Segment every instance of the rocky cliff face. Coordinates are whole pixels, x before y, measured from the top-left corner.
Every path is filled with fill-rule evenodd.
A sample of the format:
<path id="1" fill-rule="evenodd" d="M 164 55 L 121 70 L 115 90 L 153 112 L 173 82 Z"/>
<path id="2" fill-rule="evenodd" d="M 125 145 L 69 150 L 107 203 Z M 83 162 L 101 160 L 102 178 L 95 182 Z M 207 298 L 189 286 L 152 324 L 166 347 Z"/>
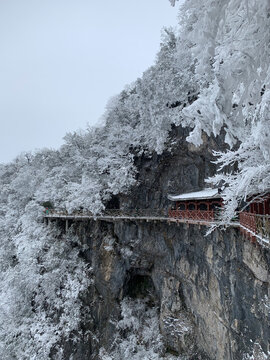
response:
<path id="1" fill-rule="evenodd" d="M 169 150 L 165 151 L 161 156 L 155 153 L 150 156 L 144 154 L 138 157 L 135 156 L 135 161 L 138 171 L 138 185 L 132 189 L 128 195 L 123 195 L 119 196 L 120 204 L 121 208 L 160 209 L 168 208 L 167 194 L 176 194 L 199 190 L 205 187 L 205 179 L 216 174 L 216 165 L 212 162 L 214 161 L 213 150 L 220 151 L 227 149 L 222 136 L 214 137 L 209 137 L 203 133 L 203 143 L 200 147 L 196 147 L 185 140 L 191 130 L 188 128 L 174 127 L 170 133 L 169 145 Z"/>
<path id="2" fill-rule="evenodd" d="M 255 245 L 244 239 L 236 228 L 229 228 L 225 231 L 215 230 L 212 234 L 205 236 L 206 230 L 204 226 L 158 222 L 118 221 L 114 222 L 91 221 L 74 223 L 73 230 L 78 237 L 81 244 L 86 244 L 89 249 L 81 253 L 92 267 L 93 283 L 84 299 L 85 307 L 88 311 L 74 352 L 74 345 L 66 343 L 66 356 L 73 352 L 73 359 L 99 359 L 99 352 L 102 347 L 108 352 L 112 351 L 118 329 L 117 325 L 121 317 L 121 302 L 126 298 L 138 299 L 147 298 L 150 307 L 154 304 L 158 307 L 159 327 L 163 338 L 164 348 L 163 353 L 179 354 L 188 359 L 239 360 L 252 348 L 260 345 L 265 352 L 270 351 L 270 273 L 269 269 L 270 251 Z M 222 149 L 222 139 L 205 138 L 204 144 L 198 149 L 185 142 L 186 130 L 175 128 L 171 134 L 175 139 L 175 143 L 171 151 L 161 156 L 154 155 L 150 157 L 142 156 L 137 159 L 139 186 L 133 189 L 129 195 L 121 195 L 111 203 L 122 208 L 166 208 L 168 204 L 166 196 L 168 192 L 173 193 L 197 190 L 204 186 L 204 179 L 216 171 L 212 161 L 211 149 Z"/>
<path id="3" fill-rule="evenodd" d="M 159 305 L 160 328 L 167 348 L 170 352 L 186 355 L 188 359 L 240 359 L 256 343 L 260 343 L 265 352 L 269 347 L 270 322 L 269 283 L 270 277 L 268 265 L 270 260 L 270 252 L 254 245 L 240 236 L 238 230 L 230 228 L 225 231 L 216 230 L 210 235 L 204 236 L 206 228 L 195 225 L 158 223 L 134 222 L 118 222 L 114 223 L 92 222 L 88 224 L 83 223 L 77 224 L 77 232 L 81 234 L 81 241 L 88 244 L 90 248 L 87 253 L 88 260 L 93 265 L 94 286 L 86 302 L 91 304 L 91 324 L 90 329 L 95 336 L 91 335 L 84 345 L 89 349 L 88 355 L 78 352 L 76 359 L 96 359 L 100 345 L 109 350 L 113 342 L 117 323 L 120 318 L 120 301 L 126 296 L 142 296 L 140 290 L 144 284 L 144 291 L 149 291 Z"/>

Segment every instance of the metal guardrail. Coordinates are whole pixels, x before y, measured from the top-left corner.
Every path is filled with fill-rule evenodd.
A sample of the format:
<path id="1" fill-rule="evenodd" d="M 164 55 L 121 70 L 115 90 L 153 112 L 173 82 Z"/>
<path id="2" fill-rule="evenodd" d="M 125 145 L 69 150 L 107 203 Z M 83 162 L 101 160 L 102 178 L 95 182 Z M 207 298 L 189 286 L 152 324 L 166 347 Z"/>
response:
<path id="1" fill-rule="evenodd" d="M 76 211 L 69 213 L 65 210 L 61 209 L 56 209 L 50 210 L 46 209 L 44 213 L 45 213 L 45 217 L 47 215 L 79 216 L 100 217 L 156 217 L 160 217 L 164 218 L 164 217 L 168 218 L 169 216 L 167 211 L 162 209 L 108 209 L 104 211 L 100 214 L 94 214 L 90 212 Z"/>

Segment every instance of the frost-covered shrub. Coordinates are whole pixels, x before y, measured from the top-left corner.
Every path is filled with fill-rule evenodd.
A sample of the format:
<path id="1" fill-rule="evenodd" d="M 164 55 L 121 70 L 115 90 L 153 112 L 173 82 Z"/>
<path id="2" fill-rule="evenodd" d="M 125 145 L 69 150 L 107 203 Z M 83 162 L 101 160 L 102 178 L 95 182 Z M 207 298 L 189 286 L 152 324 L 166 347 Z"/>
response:
<path id="1" fill-rule="evenodd" d="M 117 323 L 118 331 L 114 343 L 112 351 L 108 353 L 102 348 L 99 355 L 100 360 L 131 360 L 157 360 L 164 359 L 171 360 L 179 358 L 165 353 L 165 349 L 159 329 L 159 322 L 158 309 L 155 307 L 149 307 L 147 304 L 147 299 L 135 299 L 125 298 L 121 304 L 121 313 L 122 319 Z"/>
<path id="2" fill-rule="evenodd" d="M 267 355 L 264 351 L 263 351 L 259 343 L 254 343 L 253 349 L 251 353 L 250 354 L 246 354 L 243 356 L 243 360 L 268 360 L 270 355 L 270 353 L 269 351 Z"/>
<path id="3" fill-rule="evenodd" d="M 65 339 L 69 339 L 70 335 L 80 328 L 81 316 L 81 309 L 80 294 L 88 288 L 90 275 L 87 267 L 78 256 L 79 250 L 74 247 L 68 239 L 63 239 L 54 229 L 46 228 L 43 224 L 36 221 L 38 214 L 37 207 L 29 204 L 26 209 L 27 213 L 20 217 L 20 230 L 14 234 L 12 253 L 9 264 L 5 264 L 0 276 L 1 287 L 0 292 L 0 301 L 1 307 L 0 316 L 1 320 L 0 335 L 0 359 L 48 359 L 52 349 L 61 358 L 61 348 L 57 346 Z M 8 237 L 1 237 L 1 244 L 11 241 Z"/>

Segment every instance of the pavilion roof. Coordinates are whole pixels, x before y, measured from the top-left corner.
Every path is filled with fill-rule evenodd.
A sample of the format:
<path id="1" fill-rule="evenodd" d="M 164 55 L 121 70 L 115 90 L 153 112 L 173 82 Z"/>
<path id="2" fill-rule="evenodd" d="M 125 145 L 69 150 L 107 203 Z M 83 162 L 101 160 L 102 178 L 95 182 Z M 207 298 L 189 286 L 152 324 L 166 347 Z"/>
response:
<path id="1" fill-rule="evenodd" d="M 172 201 L 177 201 L 196 200 L 213 199 L 217 199 L 222 197 L 218 188 L 213 189 L 211 188 L 206 188 L 206 189 L 199 191 L 188 193 L 177 195 L 168 195 L 168 199 Z"/>

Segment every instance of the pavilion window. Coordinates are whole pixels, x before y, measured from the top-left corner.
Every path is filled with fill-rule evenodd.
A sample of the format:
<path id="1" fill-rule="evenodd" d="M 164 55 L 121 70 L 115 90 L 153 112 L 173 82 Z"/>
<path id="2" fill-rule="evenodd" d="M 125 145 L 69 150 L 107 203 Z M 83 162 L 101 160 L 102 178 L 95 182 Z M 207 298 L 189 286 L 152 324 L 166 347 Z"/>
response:
<path id="1" fill-rule="evenodd" d="M 188 206 L 188 210 L 195 210 L 196 208 L 196 207 L 195 203 L 189 203 Z"/>
<path id="2" fill-rule="evenodd" d="M 203 203 L 205 202 L 201 203 L 203 202 L 199 203 L 198 205 L 198 209 L 202 211 L 207 211 L 208 209 L 207 203 Z"/>
<path id="3" fill-rule="evenodd" d="M 185 211 L 186 209 L 186 204 L 184 203 L 179 203 L 178 208 L 178 210 Z"/>

